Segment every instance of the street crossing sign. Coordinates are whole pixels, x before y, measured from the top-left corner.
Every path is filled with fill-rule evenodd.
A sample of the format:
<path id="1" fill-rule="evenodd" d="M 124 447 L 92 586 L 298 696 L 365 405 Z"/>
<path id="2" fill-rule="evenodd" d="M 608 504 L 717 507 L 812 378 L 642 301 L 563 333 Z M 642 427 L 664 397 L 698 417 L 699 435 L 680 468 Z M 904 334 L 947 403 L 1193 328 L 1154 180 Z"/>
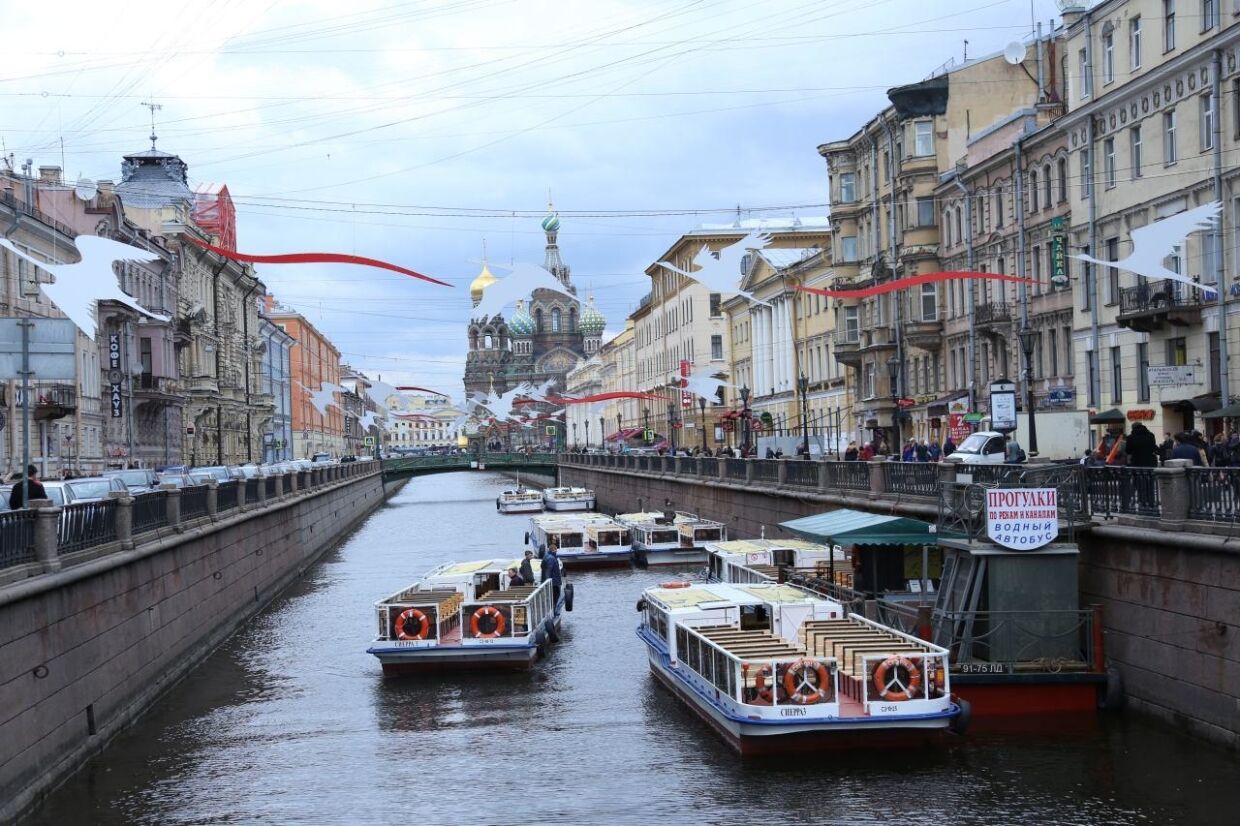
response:
<path id="1" fill-rule="evenodd" d="M 375 438 L 372 436 L 364 437 L 364 445 L 368 447 L 373 447 L 375 444 Z"/>

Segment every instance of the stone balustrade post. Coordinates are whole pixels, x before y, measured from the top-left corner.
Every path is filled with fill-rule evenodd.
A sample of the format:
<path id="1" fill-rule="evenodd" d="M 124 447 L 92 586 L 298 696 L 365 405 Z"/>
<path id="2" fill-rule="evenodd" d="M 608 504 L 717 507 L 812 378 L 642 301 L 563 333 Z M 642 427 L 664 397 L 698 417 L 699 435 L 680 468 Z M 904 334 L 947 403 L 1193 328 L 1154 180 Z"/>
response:
<path id="1" fill-rule="evenodd" d="M 748 485 L 752 484 L 754 476 L 754 463 L 759 460 L 750 458 L 746 460 L 746 484 Z"/>
<path id="2" fill-rule="evenodd" d="M 34 546 L 37 560 L 41 563 L 43 573 L 52 573 L 61 570 L 62 565 L 58 553 L 58 531 L 61 509 L 57 507 L 48 499 L 31 499 L 28 506 L 36 511 L 34 530 Z"/>
<path id="3" fill-rule="evenodd" d="M 787 479 L 787 457 L 776 459 L 777 463 L 777 485 L 782 487 L 786 485 Z"/>
<path id="4" fill-rule="evenodd" d="M 180 517 L 181 509 L 181 489 L 170 483 L 160 484 L 160 489 L 166 491 L 165 508 L 166 520 L 169 526 L 177 532 L 182 530 Z"/>
<path id="5" fill-rule="evenodd" d="M 239 512 L 243 512 L 248 509 L 246 492 L 249 479 L 243 478 L 237 481 L 237 508 Z"/>
<path id="6" fill-rule="evenodd" d="M 277 500 L 282 499 L 284 495 L 286 474 L 281 473 L 274 476 L 275 482 L 274 498 Z"/>
<path id="7" fill-rule="evenodd" d="M 218 508 L 218 489 L 219 481 L 213 478 L 206 481 L 206 508 L 207 516 L 213 521 L 217 520 Z"/>
<path id="8" fill-rule="evenodd" d="M 884 459 L 873 459 L 868 462 L 869 467 L 870 491 L 870 498 L 881 498 L 885 492 L 885 482 L 883 472 Z"/>
<path id="9" fill-rule="evenodd" d="M 110 492 L 109 498 L 117 500 L 115 515 L 116 536 L 123 550 L 129 550 L 134 547 L 133 536 L 133 510 L 134 498 L 127 492 Z"/>
<path id="10" fill-rule="evenodd" d="M 1161 514 L 1160 529 L 1168 531 L 1178 531 L 1184 528 L 1188 513 L 1190 498 L 1188 468 L 1193 464 L 1188 460 L 1174 460 L 1165 461 L 1163 466 L 1154 470 L 1158 491 Z"/>
<path id="11" fill-rule="evenodd" d="M 723 456 L 720 457 L 716 457 L 717 465 L 717 478 L 721 480 L 726 478 L 726 467 L 727 457 Z"/>
<path id="12" fill-rule="evenodd" d="M 940 484 L 945 483 L 954 483 L 956 480 L 957 463 L 945 461 L 940 461 L 937 463 L 938 481 Z"/>
<path id="13" fill-rule="evenodd" d="M 678 476 L 681 474 L 681 461 L 682 457 L 679 455 L 674 455 L 672 458 L 672 471 L 673 475 Z"/>
<path id="14" fill-rule="evenodd" d="M 267 500 L 267 488 L 266 481 L 268 477 L 265 475 L 258 477 L 258 483 L 256 487 L 257 495 L 257 504 L 260 508 L 265 507 Z"/>
<path id="15" fill-rule="evenodd" d="M 820 493 L 824 493 L 828 491 L 830 486 L 830 474 L 831 462 L 825 461 L 821 461 L 818 467 L 818 481 L 817 488 Z"/>
<path id="16" fill-rule="evenodd" d="M 299 491 L 299 472 L 293 472 L 289 474 L 290 491 L 290 495 L 296 495 Z"/>

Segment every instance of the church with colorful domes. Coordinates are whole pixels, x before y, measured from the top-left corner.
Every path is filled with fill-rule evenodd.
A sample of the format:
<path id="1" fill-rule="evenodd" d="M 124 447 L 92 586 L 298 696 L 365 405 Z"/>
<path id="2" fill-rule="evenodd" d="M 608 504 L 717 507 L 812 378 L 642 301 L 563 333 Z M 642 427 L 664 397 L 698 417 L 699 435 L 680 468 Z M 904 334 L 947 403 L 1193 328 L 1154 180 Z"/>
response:
<path id="1" fill-rule="evenodd" d="M 550 393 L 564 393 L 567 374 L 581 362 L 598 351 L 606 321 L 594 305 L 593 297 L 582 307 L 571 279 L 571 270 L 561 257 L 557 241 L 561 216 L 552 208 L 540 224 L 546 235 L 544 268 L 559 280 L 573 298 L 552 291 L 540 289 L 508 311 L 509 316 L 471 317 L 468 329 L 468 351 L 464 379 L 466 394 L 502 394 L 525 382 L 538 386 L 551 379 Z M 498 280 L 484 261 L 482 270 L 470 285 L 472 304 L 477 307 L 486 288 Z"/>

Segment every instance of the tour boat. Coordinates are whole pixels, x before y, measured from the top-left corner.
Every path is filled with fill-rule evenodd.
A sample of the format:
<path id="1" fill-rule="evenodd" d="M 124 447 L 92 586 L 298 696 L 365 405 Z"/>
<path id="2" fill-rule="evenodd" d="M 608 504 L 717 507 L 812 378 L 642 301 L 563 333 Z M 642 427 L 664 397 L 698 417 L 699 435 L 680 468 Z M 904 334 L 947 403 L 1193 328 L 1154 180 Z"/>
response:
<path id="1" fill-rule="evenodd" d="M 637 634 L 647 646 L 651 672 L 743 756 L 837 748 L 879 748 L 923 744 L 961 727 L 961 708 L 951 697 L 948 650 L 855 615 L 847 615 L 839 603 L 789 585 L 668 582 L 646 590 L 637 606 L 642 615 Z"/>
<path id="2" fill-rule="evenodd" d="M 500 493 L 496 502 L 497 510 L 501 513 L 518 513 L 541 512 L 544 506 L 543 491 L 519 487 L 514 489 L 505 490 Z"/>
<path id="3" fill-rule="evenodd" d="M 547 514 L 531 517 L 530 528 L 525 537 L 527 546 L 540 552 L 554 545 L 563 567 L 580 569 L 628 566 L 631 558 L 631 539 L 630 530 L 613 519 L 602 514 L 579 513 L 575 514 Z"/>
<path id="4" fill-rule="evenodd" d="M 559 512 L 568 511 L 590 511 L 595 507 L 596 501 L 594 491 L 589 489 L 573 487 L 554 487 L 543 490 L 543 499 L 546 510 Z"/>
<path id="5" fill-rule="evenodd" d="M 780 568 L 795 572 L 825 576 L 832 566 L 841 567 L 849 566 L 848 557 L 841 548 L 833 552 L 829 546 L 797 539 L 775 540 L 761 538 L 707 543 L 704 547 L 707 559 L 707 579 L 712 582 L 735 583 L 778 582 Z"/>
<path id="6" fill-rule="evenodd" d="M 726 539 L 726 527 L 721 523 L 703 519 L 694 514 L 676 511 L 669 520 L 666 514 L 654 512 L 636 512 L 616 515 L 616 520 L 630 529 L 633 539 L 632 543 L 634 564 L 641 567 L 698 563 L 705 561 L 706 554 L 703 546 L 709 542 L 716 542 Z"/>
<path id="7" fill-rule="evenodd" d="M 492 559 L 478 561 L 444 563 L 405 589 L 375 603 L 379 633 L 367 651 L 379 659 L 385 675 L 431 670 L 493 668 L 528 669 L 550 643 L 558 642 L 562 611 L 573 609 L 572 584 L 564 583 L 557 603 L 551 582 L 509 587 L 506 569 L 520 566 L 522 560 Z M 534 560 L 535 575 L 539 574 L 539 562 Z"/>

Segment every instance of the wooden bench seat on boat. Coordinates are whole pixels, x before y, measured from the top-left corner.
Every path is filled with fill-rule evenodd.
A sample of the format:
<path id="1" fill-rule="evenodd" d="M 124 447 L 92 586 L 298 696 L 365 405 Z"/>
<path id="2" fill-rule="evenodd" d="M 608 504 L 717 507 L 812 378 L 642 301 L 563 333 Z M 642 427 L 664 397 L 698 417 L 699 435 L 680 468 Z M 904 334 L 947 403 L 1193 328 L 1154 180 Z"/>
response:
<path id="1" fill-rule="evenodd" d="M 477 598 L 477 602 L 521 602 L 526 600 L 538 588 L 535 586 L 517 586 L 504 591 L 490 591 Z"/>

